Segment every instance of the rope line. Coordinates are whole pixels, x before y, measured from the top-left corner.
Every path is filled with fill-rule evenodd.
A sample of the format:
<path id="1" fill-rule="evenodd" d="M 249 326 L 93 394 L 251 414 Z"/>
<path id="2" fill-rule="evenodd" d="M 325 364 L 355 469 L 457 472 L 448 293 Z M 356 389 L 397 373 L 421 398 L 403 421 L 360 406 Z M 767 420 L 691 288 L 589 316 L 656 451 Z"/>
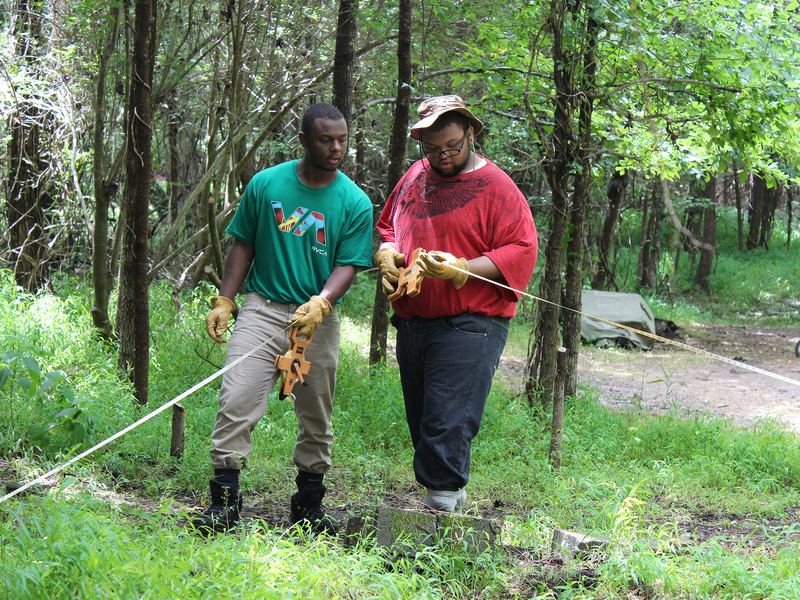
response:
<path id="1" fill-rule="evenodd" d="M 256 345 L 250 350 L 185 391 L 156 409 L 109 437 L 58 466 L 0 498 L 0 504 L 35 485 L 42 482 L 96 451 L 102 448 L 153 418 L 175 404 L 208 384 L 252 355 L 287 330 L 292 324 L 288 324 L 285 328 L 269 338 Z"/>
<path id="2" fill-rule="evenodd" d="M 452 265 L 448 266 L 454 270 L 467 274 L 472 277 L 536 300 L 613 326 L 618 327 L 637 334 L 702 355 L 739 368 L 757 373 L 788 384 L 800 387 L 800 381 L 714 353 L 704 349 L 694 347 L 690 345 L 629 326 L 612 321 L 550 301 L 527 292 L 518 290 L 502 283 L 484 277 Z"/>

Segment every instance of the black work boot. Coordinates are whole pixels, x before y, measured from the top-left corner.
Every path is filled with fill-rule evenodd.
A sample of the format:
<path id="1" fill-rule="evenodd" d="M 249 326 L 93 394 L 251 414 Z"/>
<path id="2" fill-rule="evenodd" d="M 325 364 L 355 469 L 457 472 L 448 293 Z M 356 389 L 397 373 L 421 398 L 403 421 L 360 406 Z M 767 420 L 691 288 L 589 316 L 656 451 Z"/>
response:
<path id="1" fill-rule="evenodd" d="M 223 532 L 229 530 L 238 524 L 242 505 L 242 498 L 239 492 L 239 471 L 234 469 L 216 469 L 214 478 L 209 481 L 210 486 L 211 504 L 204 512 L 190 518 L 190 522 L 199 532 L 207 535 L 213 532 Z"/>
<path id="2" fill-rule="evenodd" d="M 337 529 L 336 523 L 325 513 L 321 503 L 326 490 L 323 484 L 323 475 L 299 471 L 296 481 L 298 490 L 291 498 L 291 505 L 290 516 L 292 524 L 300 523 L 310 528 L 313 533 L 327 533 L 335 536 Z"/>

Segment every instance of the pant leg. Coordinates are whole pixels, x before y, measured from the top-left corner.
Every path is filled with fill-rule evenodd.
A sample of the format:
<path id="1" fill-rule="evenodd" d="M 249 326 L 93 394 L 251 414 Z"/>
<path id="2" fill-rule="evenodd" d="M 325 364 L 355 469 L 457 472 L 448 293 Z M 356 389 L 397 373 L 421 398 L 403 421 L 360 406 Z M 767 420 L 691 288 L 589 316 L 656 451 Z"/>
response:
<path id="1" fill-rule="evenodd" d="M 340 324 L 337 311 L 335 307 L 315 332 L 313 338 L 306 351 L 306 357 L 311 363 L 311 370 L 305 378 L 307 386 L 297 384 L 294 388 L 295 401 L 294 406 L 299 430 L 294 452 L 294 463 L 300 470 L 317 474 L 324 474 L 331 467 L 331 453 L 333 441 L 333 430 L 331 422 L 339 352 Z"/>
<path id="2" fill-rule="evenodd" d="M 420 438 L 420 422 L 423 412 L 424 400 L 425 372 L 424 368 L 425 356 L 421 346 L 421 337 L 419 331 L 421 324 L 419 319 L 403 319 L 395 314 L 391 319 L 391 323 L 397 328 L 396 345 L 396 356 L 398 363 L 405 407 L 406 416 L 413 447 L 416 448 Z"/>
<path id="3" fill-rule="evenodd" d="M 425 322 L 418 335 L 424 349 L 424 392 L 422 412 L 419 424 L 419 441 L 415 446 L 414 467 L 417 480 L 427 488 L 437 490 L 456 490 L 465 486 L 469 478 L 471 444 L 479 429 L 486 401 L 494 374 L 507 339 L 508 319 L 472 314 L 463 314 L 453 317 Z"/>
<path id="4" fill-rule="evenodd" d="M 226 364 L 230 363 L 262 342 L 275 336 L 271 342 L 224 374 L 220 394 L 220 405 L 212 438 L 211 462 L 214 469 L 242 469 L 252 448 L 252 432 L 266 410 L 268 394 L 274 386 L 277 374 L 274 362 L 275 356 L 286 351 L 286 334 L 282 332 L 287 323 L 284 311 L 256 294 L 248 294 L 245 304 L 239 312 L 229 346 Z"/>

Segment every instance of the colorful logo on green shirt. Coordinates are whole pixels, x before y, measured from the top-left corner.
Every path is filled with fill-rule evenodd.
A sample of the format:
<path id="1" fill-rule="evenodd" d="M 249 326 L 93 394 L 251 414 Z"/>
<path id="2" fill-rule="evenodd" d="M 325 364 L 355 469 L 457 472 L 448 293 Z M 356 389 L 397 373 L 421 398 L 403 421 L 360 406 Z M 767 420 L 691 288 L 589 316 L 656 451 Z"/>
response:
<path id="1" fill-rule="evenodd" d="M 310 211 L 304 207 L 297 207 L 288 219 L 286 219 L 281 201 L 272 201 L 271 203 L 279 231 L 293 234 L 299 236 L 303 236 L 312 226 L 315 227 L 316 237 L 316 241 L 319 245 L 326 246 L 325 218 L 322 213 L 315 211 Z"/>

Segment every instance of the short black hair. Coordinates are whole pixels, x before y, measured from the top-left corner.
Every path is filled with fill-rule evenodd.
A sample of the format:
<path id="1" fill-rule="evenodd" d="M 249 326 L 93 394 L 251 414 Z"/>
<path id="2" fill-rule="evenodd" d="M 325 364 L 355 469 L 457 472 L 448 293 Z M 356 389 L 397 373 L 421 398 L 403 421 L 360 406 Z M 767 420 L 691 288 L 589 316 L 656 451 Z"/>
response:
<path id="1" fill-rule="evenodd" d="M 309 136 L 315 120 L 319 118 L 334 121 L 344 120 L 344 116 L 339 109 L 332 105 L 327 103 L 315 103 L 306 110 L 303 115 L 301 125 L 301 131 L 307 136 Z"/>
<path id="2" fill-rule="evenodd" d="M 440 116 L 433 124 L 422 131 L 428 131 L 437 132 L 454 123 L 460 127 L 465 134 L 472 123 L 470 121 L 464 114 L 454 111 L 448 111 Z"/>

